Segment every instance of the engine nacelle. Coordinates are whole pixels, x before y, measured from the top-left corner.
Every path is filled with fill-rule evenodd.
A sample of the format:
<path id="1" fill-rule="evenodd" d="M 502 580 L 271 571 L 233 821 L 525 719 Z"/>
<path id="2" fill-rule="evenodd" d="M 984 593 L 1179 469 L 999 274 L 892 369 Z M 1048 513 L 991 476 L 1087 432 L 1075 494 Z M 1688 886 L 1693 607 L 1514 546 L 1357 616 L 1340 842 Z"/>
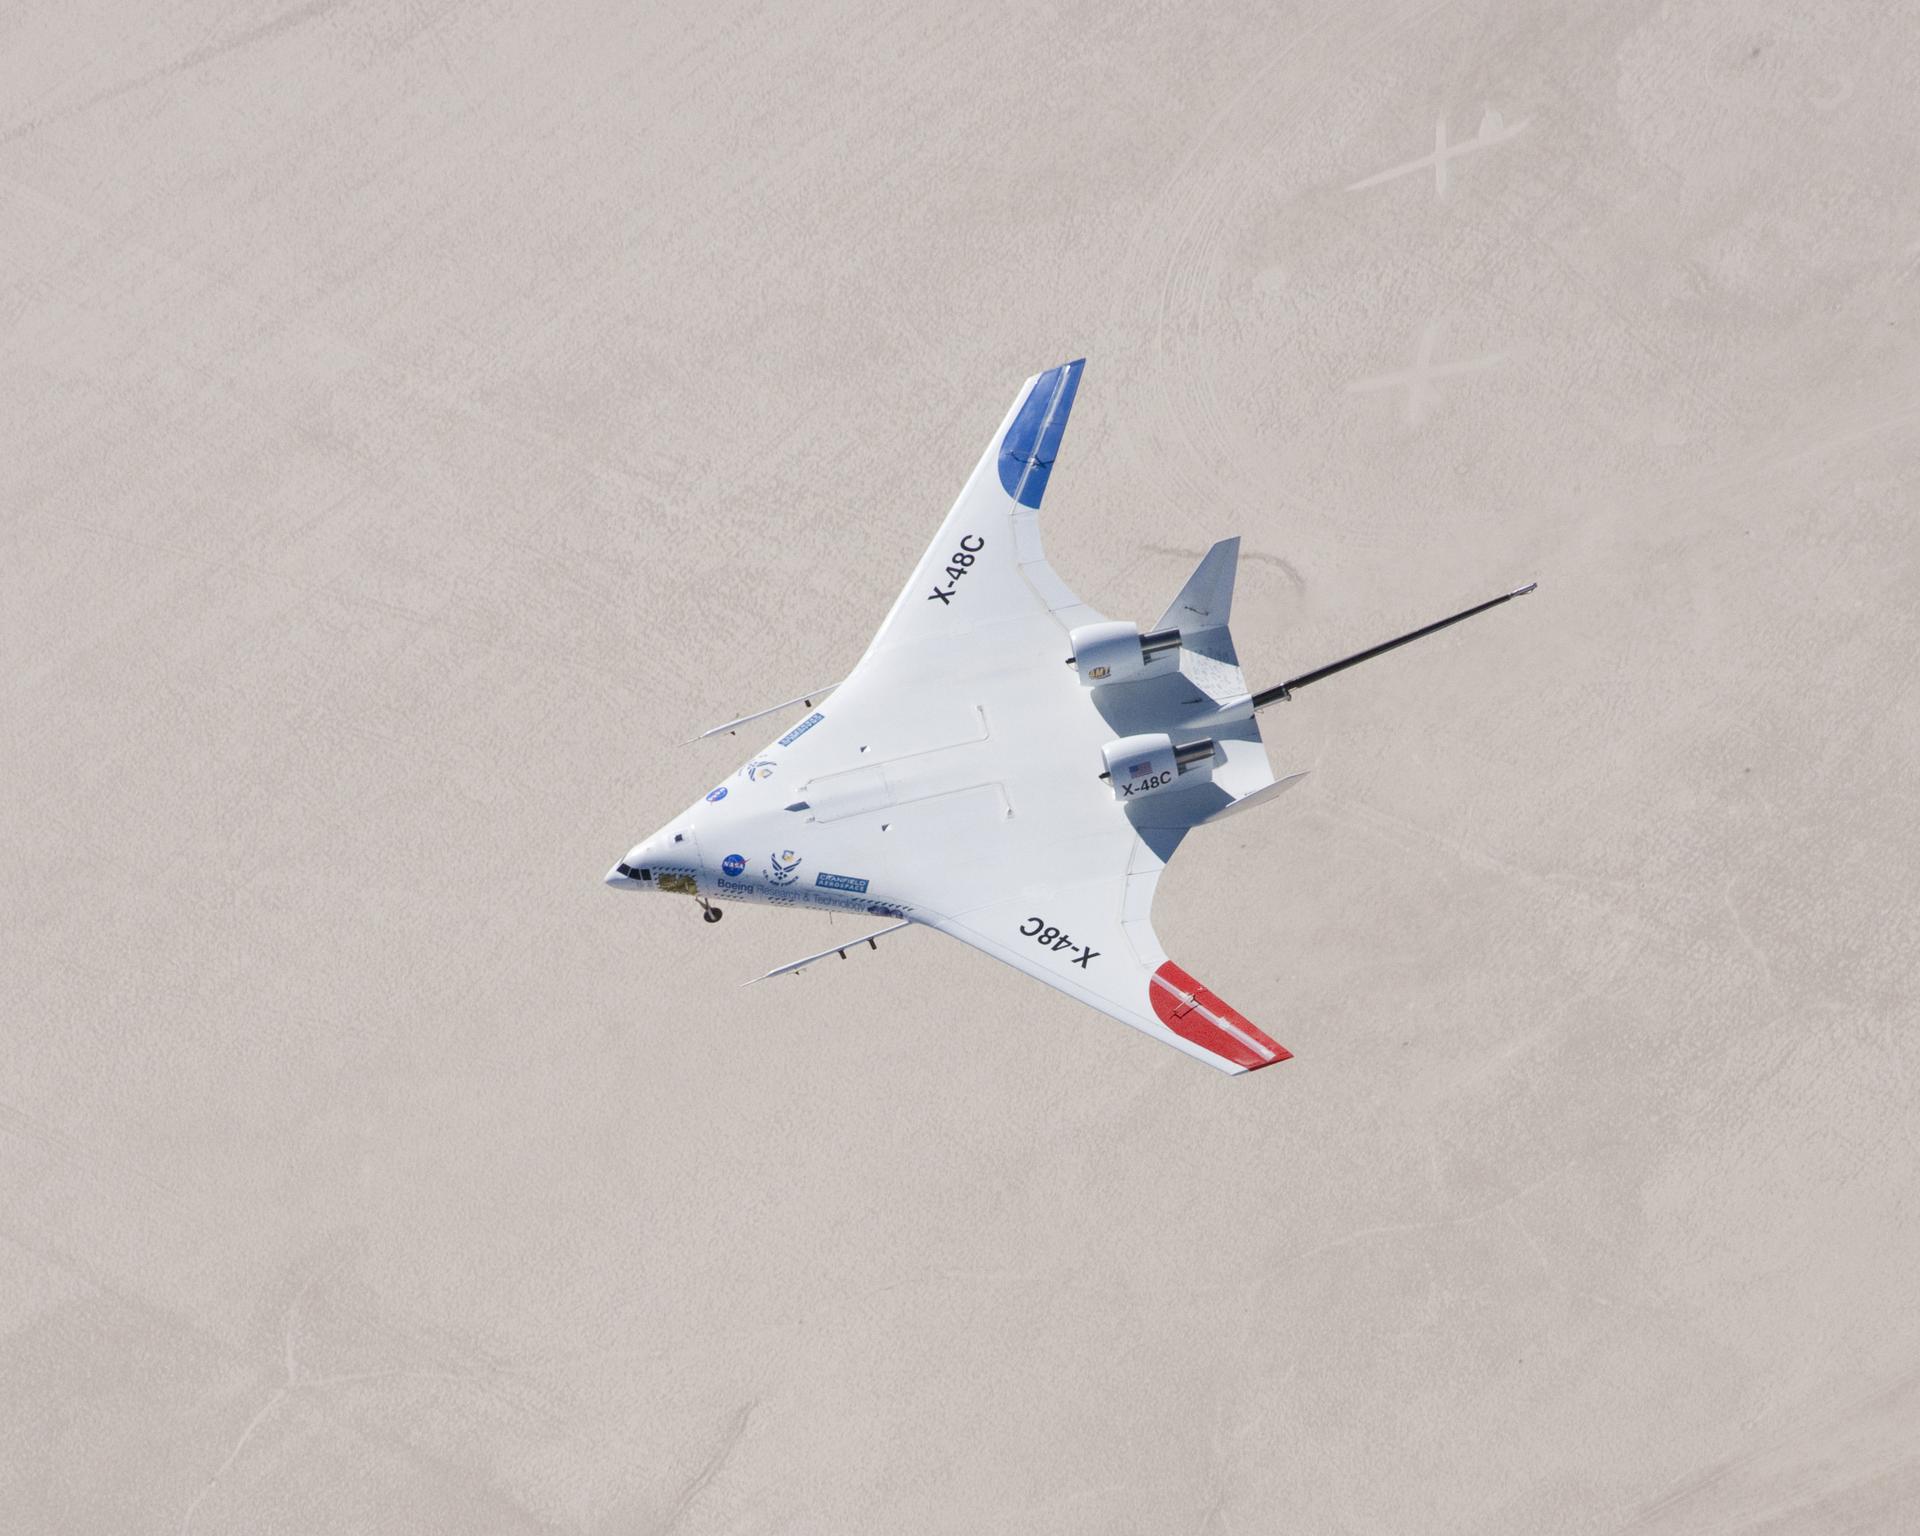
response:
<path id="1" fill-rule="evenodd" d="M 1150 733 L 1115 739 L 1101 749 L 1106 771 L 1099 776 L 1108 781 L 1116 799 L 1125 800 L 1176 787 L 1188 787 L 1211 780 L 1216 756 L 1215 741 L 1208 739 L 1177 745 L 1165 733 Z"/>
<path id="2" fill-rule="evenodd" d="M 1181 637 L 1177 628 L 1142 634 L 1138 625 L 1122 620 L 1075 627 L 1070 633 L 1071 662 L 1084 686 L 1095 687 L 1177 672 Z"/>

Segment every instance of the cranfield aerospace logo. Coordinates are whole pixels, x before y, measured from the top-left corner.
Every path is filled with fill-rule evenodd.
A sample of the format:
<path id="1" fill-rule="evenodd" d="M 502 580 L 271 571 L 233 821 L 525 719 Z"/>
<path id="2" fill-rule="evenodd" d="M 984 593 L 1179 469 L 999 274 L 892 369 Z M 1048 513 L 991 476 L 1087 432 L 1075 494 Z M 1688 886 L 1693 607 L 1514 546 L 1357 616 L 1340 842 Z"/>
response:
<path id="1" fill-rule="evenodd" d="M 750 782 L 760 782 L 772 777 L 776 765 L 773 759 L 757 759 L 746 764 L 742 771 L 742 776 Z"/>
<path id="2" fill-rule="evenodd" d="M 796 872 L 802 860 L 795 851 L 788 849 L 771 854 L 766 877 L 771 885 L 783 886 L 793 883 L 799 878 Z"/>
<path id="3" fill-rule="evenodd" d="M 733 853 L 726 856 L 722 862 L 722 868 L 724 875 L 730 878 L 737 878 L 744 870 L 746 861 L 743 856 L 737 853 Z"/>
<path id="4" fill-rule="evenodd" d="M 717 802 L 725 798 L 728 792 L 724 785 L 709 792 L 705 798 L 709 802 Z"/>

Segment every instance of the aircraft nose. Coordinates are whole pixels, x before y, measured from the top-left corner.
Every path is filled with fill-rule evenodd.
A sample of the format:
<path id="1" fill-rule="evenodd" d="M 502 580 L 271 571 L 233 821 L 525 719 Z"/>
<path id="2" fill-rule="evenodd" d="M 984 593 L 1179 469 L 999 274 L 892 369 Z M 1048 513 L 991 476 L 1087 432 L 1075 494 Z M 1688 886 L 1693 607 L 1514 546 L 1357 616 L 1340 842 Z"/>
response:
<path id="1" fill-rule="evenodd" d="M 652 888 L 652 870 L 643 864 L 635 864 L 637 853 L 629 853 L 627 858 L 616 864 L 604 877 L 605 884 L 615 889 L 642 890 Z"/>

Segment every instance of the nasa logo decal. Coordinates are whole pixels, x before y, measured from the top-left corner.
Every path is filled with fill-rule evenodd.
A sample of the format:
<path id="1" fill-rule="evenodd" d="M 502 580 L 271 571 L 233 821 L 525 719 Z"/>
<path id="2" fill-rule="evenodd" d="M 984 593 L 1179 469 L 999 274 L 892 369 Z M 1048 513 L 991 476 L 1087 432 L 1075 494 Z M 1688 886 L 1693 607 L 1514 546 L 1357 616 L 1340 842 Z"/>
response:
<path id="1" fill-rule="evenodd" d="M 771 854 L 766 877 L 771 885 L 784 886 L 793 883 L 799 878 L 796 871 L 802 860 L 795 851 L 788 849 Z"/>
<path id="2" fill-rule="evenodd" d="M 723 873 L 730 878 L 738 877 L 744 870 L 746 861 L 743 856 L 737 853 L 726 855 L 722 863 Z"/>
<path id="3" fill-rule="evenodd" d="M 709 792 L 705 798 L 709 802 L 717 802 L 725 798 L 728 792 L 724 785 Z"/>
<path id="4" fill-rule="evenodd" d="M 760 782 L 772 777 L 776 763 L 771 759 L 756 759 L 746 764 L 742 771 L 742 776 L 750 782 Z"/>

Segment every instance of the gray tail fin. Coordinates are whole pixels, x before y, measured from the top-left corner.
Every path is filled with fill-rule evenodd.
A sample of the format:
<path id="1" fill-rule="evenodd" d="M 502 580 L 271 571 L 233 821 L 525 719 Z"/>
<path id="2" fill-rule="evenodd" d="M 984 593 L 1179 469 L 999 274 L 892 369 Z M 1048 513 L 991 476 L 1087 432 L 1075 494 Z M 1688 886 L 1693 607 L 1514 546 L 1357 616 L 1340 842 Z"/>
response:
<path id="1" fill-rule="evenodd" d="M 1216 542 L 1201 560 L 1179 593 L 1154 627 L 1157 631 L 1176 627 L 1190 634 L 1226 626 L 1229 622 L 1240 542 L 1237 536 Z"/>

